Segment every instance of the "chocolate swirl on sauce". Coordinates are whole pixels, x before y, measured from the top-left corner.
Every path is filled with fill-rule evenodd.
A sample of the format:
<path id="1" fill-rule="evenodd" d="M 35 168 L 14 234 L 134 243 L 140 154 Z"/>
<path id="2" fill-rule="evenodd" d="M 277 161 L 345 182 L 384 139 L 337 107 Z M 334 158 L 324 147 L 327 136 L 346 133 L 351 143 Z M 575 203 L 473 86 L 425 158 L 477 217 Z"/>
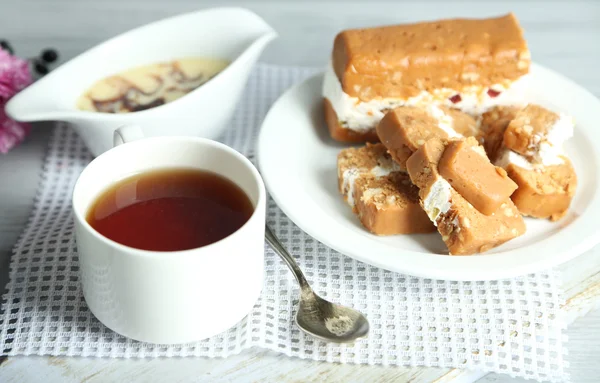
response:
<path id="1" fill-rule="evenodd" d="M 139 72 L 134 75 L 116 75 L 100 81 L 96 86 L 104 86 L 104 91 L 117 94 L 117 96 L 106 98 L 99 96 L 94 99 L 94 87 L 89 90 L 80 100 L 79 109 L 90 110 L 106 113 L 124 113 L 141 111 L 153 108 L 175 100 L 185 95 L 207 82 L 225 67 L 226 63 L 211 63 L 211 67 L 202 70 L 202 61 L 198 61 L 198 67 L 192 67 L 196 63 L 188 58 L 188 67 L 191 61 L 193 76 L 188 75 L 177 61 L 170 63 L 139 68 Z M 143 82 L 150 81 L 145 87 L 137 83 L 131 79 L 133 78 Z"/>
<path id="2" fill-rule="evenodd" d="M 113 99 L 100 101 L 93 100 L 94 107 L 100 112 L 111 113 L 133 112 L 145 110 L 165 104 L 167 102 L 165 95 L 169 93 L 182 93 L 181 96 L 190 92 L 198 87 L 210 79 L 202 74 L 193 78 L 188 78 L 175 64 L 167 76 L 175 82 L 169 86 L 165 78 L 158 76 L 152 75 L 159 85 L 156 91 L 152 92 L 145 92 L 133 83 L 123 78 L 121 78 L 125 86 L 125 89 L 122 96 Z"/>

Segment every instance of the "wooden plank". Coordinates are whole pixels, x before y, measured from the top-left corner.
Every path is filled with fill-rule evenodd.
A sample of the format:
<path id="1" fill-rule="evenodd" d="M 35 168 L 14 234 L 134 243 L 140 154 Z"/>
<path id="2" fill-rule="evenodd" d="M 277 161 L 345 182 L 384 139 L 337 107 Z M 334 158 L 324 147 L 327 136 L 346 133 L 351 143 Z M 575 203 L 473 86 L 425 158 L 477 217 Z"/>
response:
<path id="1" fill-rule="evenodd" d="M 392 368 L 380 366 L 364 366 L 332 364 L 288 358 L 268 351 L 249 351 L 226 359 L 171 358 L 166 359 L 130 360 L 48 357 L 16 357 L 8 359 L 0 368 L 0 381 L 7 383 L 19 383 L 38 382 L 43 378 L 44 383 L 107 382 L 143 382 L 156 381 L 179 382 L 234 382 L 307 382 L 311 381 L 332 382 L 432 382 L 440 383 L 455 382 L 472 382 L 486 374 L 481 372 L 466 373 L 460 370 L 425 368 Z"/>

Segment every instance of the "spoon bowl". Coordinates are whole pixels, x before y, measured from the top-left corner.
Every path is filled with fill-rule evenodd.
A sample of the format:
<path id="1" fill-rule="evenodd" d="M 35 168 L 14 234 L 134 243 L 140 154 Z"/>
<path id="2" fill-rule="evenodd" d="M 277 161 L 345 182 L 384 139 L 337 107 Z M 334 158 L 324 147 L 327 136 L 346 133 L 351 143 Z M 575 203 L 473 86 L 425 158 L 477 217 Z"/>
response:
<path id="1" fill-rule="evenodd" d="M 296 323 L 301 330 L 310 335 L 325 341 L 339 343 L 349 343 L 366 336 L 369 331 L 369 323 L 365 316 L 357 310 L 330 302 L 320 297 L 313 291 L 293 257 L 286 250 L 267 225 L 265 232 L 265 238 L 271 247 L 286 263 L 300 285 L 300 298 L 296 318 Z"/>
<path id="2" fill-rule="evenodd" d="M 301 297 L 296 318 L 296 322 L 299 328 L 305 332 L 317 338 L 327 341 L 333 341 L 337 343 L 347 343 L 352 342 L 367 335 L 369 331 L 369 323 L 363 314 L 356 310 L 330 302 L 320 297 L 311 290 L 301 292 Z"/>

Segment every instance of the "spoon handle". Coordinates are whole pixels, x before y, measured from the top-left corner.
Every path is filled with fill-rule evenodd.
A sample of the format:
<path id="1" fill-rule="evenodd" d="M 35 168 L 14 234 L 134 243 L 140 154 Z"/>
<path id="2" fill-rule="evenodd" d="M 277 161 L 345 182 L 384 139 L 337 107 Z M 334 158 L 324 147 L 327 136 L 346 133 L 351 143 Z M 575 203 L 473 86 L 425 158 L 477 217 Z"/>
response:
<path id="1" fill-rule="evenodd" d="M 305 277 L 300 268 L 294 259 L 284 247 L 279 240 L 271 230 L 267 224 L 265 230 L 265 238 L 267 242 L 271 247 L 285 262 L 300 285 L 301 288 L 310 287 Z"/>

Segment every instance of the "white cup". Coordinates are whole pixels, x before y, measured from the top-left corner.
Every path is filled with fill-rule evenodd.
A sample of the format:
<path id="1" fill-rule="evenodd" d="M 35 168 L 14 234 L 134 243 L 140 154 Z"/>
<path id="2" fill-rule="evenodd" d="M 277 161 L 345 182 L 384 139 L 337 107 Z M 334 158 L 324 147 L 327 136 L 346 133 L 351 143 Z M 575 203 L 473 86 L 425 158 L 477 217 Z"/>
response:
<path id="1" fill-rule="evenodd" d="M 84 297 L 92 313 L 105 325 L 118 333 L 136 340 L 157 343 L 182 343 L 199 340 L 221 333 L 239 322 L 252 308 L 260 294 L 263 283 L 264 239 L 266 196 L 264 185 L 259 173 L 249 160 L 231 148 L 211 140 L 192 137 L 154 137 L 128 142 L 141 136 L 141 129 L 129 126 L 116 130 L 115 143 L 124 142 L 94 159 L 84 170 L 77 181 L 73 194 L 75 229 Z M 87 213 L 94 201 L 105 189 L 119 180 L 130 175 L 159 168 L 196 168 L 211 171 L 232 180 L 245 192 L 255 207 L 252 217 L 237 231 L 225 238 L 208 246 L 182 251 L 161 252 L 141 250 L 122 245 L 105 237 L 94 230 L 86 220 Z"/>

